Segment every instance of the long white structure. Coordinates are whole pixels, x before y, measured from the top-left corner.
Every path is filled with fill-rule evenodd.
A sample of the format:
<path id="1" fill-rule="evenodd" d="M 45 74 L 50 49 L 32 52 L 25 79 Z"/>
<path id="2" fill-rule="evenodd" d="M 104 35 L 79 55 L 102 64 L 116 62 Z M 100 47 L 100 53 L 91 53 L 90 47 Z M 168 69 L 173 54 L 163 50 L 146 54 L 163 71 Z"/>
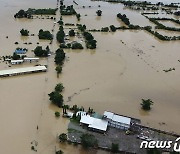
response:
<path id="1" fill-rule="evenodd" d="M 46 72 L 47 70 L 48 69 L 44 66 L 33 66 L 35 67 L 31 67 L 19 68 L 15 69 L 3 70 L 0 71 L 0 77 L 13 76 L 17 75 L 30 73 L 41 72 Z"/>
<path id="2" fill-rule="evenodd" d="M 113 127 L 122 129 L 126 130 L 130 128 L 131 122 L 131 118 L 125 117 L 108 111 L 105 111 L 103 115 L 104 116 L 102 117 L 108 121 L 108 125 Z"/>
<path id="3" fill-rule="evenodd" d="M 11 60 L 11 64 L 13 65 L 18 64 L 22 64 L 23 62 L 23 60 Z"/>
<path id="4" fill-rule="evenodd" d="M 29 61 L 27 62 L 38 61 L 39 61 L 39 58 L 37 57 L 25 57 L 24 60 L 25 62 Z"/>
<path id="5" fill-rule="evenodd" d="M 80 123 L 86 125 L 87 125 L 88 128 L 94 130 L 102 132 L 105 132 L 107 130 L 108 122 L 108 121 L 100 119 L 95 118 L 90 116 L 91 115 L 88 115 L 84 114 L 86 115 L 81 115 L 81 118 Z"/>

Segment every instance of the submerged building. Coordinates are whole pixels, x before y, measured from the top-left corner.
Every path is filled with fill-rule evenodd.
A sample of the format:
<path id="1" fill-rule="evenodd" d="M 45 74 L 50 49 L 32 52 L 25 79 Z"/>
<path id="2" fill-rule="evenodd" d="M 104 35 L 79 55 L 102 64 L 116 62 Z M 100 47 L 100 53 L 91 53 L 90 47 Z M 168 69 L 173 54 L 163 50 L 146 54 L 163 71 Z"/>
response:
<path id="1" fill-rule="evenodd" d="M 108 121 L 108 125 L 113 127 L 125 130 L 128 130 L 130 128 L 131 122 L 131 118 L 119 115 L 112 112 L 106 111 L 105 111 L 103 115 L 103 119 L 107 120 Z"/>

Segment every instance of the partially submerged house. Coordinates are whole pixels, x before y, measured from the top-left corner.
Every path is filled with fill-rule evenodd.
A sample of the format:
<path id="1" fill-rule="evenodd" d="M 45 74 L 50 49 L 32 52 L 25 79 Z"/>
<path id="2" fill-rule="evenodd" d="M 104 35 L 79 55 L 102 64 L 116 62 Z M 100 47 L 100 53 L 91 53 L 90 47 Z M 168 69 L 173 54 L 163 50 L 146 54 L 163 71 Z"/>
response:
<path id="1" fill-rule="evenodd" d="M 81 118 L 80 122 L 82 125 L 86 125 L 88 128 L 89 129 L 94 131 L 103 132 L 101 133 L 106 132 L 108 124 L 108 121 L 102 119 L 98 119 L 90 116 L 91 115 L 81 114 Z"/>
<path id="2" fill-rule="evenodd" d="M 37 57 L 25 57 L 24 60 L 24 62 L 38 62 L 39 60 L 39 58 Z"/>
<path id="3" fill-rule="evenodd" d="M 112 112 L 106 111 L 105 111 L 103 115 L 103 119 L 107 120 L 108 121 L 108 125 L 113 127 L 125 130 L 128 130 L 130 128 L 131 122 L 131 118 L 119 115 Z"/>
<path id="4" fill-rule="evenodd" d="M 11 60 L 11 64 L 13 65 L 18 64 L 22 64 L 23 62 L 23 60 Z"/>

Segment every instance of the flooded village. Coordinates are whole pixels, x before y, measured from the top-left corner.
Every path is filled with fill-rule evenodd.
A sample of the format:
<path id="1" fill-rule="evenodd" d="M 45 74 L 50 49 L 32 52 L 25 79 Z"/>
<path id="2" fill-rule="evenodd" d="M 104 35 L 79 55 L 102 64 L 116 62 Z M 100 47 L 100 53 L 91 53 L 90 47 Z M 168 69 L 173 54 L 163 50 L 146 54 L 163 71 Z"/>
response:
<path id="1" fill-rule="evenodd" d="M 180 58 L 179 54 L 180 44 L 180 18 L 178 14 L 180 10 L 179 0 L 165 0 L 161 2 L 155 0 L 144 2 L 128 2 L 121 0 L 94 1 L 90 0 L 69 0 L 65 1 L 55 0 L 33 0 L 29 1 L 25 0 L 1 0 L 0 5 L 1 10 L 0 19 L 0 108 L 0 138 L 0 153 L 54 154 L 62 151 L 66 154 L 106 154 L 115 152 L 144 154 L 153 152 L 139 148 L 142 141 L 174 141 L 180 136 L 180 124 L 179 120 L 180 114 L 179 94 L 180 88 Z M 160 149 L 160 152 L 170 153 L 175 149 L 171 148 Z M 150 104 L 149 110 L 144 110 L 143 101 Z M 92 142 L 88 144 L 95 148 L 85 148 L 88 137 Z"/>

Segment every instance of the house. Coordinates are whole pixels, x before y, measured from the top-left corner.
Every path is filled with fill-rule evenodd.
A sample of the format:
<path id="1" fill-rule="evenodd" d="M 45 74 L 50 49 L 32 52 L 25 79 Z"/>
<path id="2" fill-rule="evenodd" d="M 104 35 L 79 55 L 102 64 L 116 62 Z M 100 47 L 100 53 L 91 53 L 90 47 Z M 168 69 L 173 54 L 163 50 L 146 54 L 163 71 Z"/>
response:
<path id="1" fill-rule="evenodd" d="M 32 57 L 25 57 L 24 60 L 26 62 L 38 62 L 39 60 L 40 59 L 36 57 L 30 58 Z"/>
<path id="2" fill-rule="evenodd" d="M 91 130 L 101 132 L 103 133 L 106 132 L 108 124 L 108 121 L 100 119 L 99 119 L 92 117 L 89 115 L 83 114 L 85 115 L 81 115 L 80 125 L 81 124 L 87 126 L 89 130 Z"/>
<path id="3" fill-rule="evenodd" d="M 22 49 L 16 49 L 15 52 L 17 54 L 25 54 L 27 51 L 28 50 Z"/>
<path id="4" fill-rule="evenodd" d="M 107 111 L 105 111 L 103 115 L 103 119 L 107 120 L 108 121 L 108 125 L 113 127 L 125 130 L 128 130 L 130 128 L 131 122 L 131 118 L 123 116 Z"/>
<path id="5" fill-rule="evenodd" d="M 19 64 L 23 63 L 23 60 L 11 60 L 11 63 L 12 65 Z"/>

